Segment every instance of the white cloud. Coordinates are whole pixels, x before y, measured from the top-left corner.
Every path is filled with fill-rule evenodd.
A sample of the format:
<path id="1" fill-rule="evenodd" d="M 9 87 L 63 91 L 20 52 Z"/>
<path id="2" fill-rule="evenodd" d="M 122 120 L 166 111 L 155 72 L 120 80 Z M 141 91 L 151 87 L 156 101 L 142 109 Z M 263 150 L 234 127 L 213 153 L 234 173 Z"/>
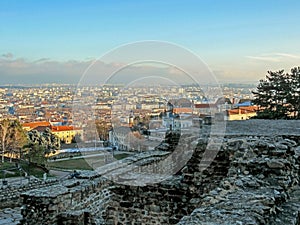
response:
<path id="1" fill-rule="evenodd" d="M 280 59 L 276 57 L 266 56 L 246 56 L 247 58 L 259 61 L 263 61 L 274 62 L 279 62 L 280 60 Z"/>
<path id="2" fill-rule="evenodd" d="M 288 62 L 292 60 L 299 59 L 300 59 L 300 55 L 285 53 L 265 53 L 267 54 L 263 54 L 256 56 L 246 56 L 246 58 L 251 59 L 256 61 L 273 62 Z"/>
<path id="3" fill-rule="evenodd" d="M 300 59 L 300 55 L 291 54 L 283 53 L 276 53 L 274 54 L 285 58 L 291 58 Z"/>

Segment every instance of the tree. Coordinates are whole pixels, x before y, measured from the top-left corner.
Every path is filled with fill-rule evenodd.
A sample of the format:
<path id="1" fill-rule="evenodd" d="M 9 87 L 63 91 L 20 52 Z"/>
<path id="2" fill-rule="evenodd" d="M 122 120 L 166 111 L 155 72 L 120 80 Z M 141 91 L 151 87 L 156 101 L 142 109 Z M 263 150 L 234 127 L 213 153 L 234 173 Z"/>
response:
<path id="1" fill-rule="evenodd" d="M 45 148 L 45 154 L 47 154 L 54 153 L 55 151 L 60 149 L 60 140 L 57 136 L 53 134 L 49 128 L 47 128 L 42 134 L 43 140 L 43 144 L 42 144 Z"/>
<path id="2" fill-rule="evenodd" d="M 295 68 L 291 69 L 290 81 L 291 91 L 288 97 L 288 102 L 289 102 L 291 106 L 290 109 L 290 113 L 293 113 L 294 118 L 299 119 L 300 119 L 300 112 L 299 114 L 300 106 L 300 67 Z"/>
<path id="3" fill-rule="evenodd" d="M 259 109 L 257 115 L 258 118 L 275 119 L 284 119 L 292 117 L 299 118 L 299 92 L 300 88 L 299 85 L 300 79 L 299 81 L 300 68 L 295 68 L 291 70 L 291 74 L 286 73 L 282 70 L 276 72 L 268 71 L 268 74 L 265 79 L 260 80 L 256 90 L 252 92 L 255 98 L 253 103 L 259 106 Z"/>
<path id="4" fill-rule="evenodd" d="M 24 146 L 24 148 L 26 151 L 24 155 L 24 157 L 30 164 L 33 163 L 40 164 L 45 164 L 46 160 L 46 159 L 44 151 L 44 147 L 36 143 L 31 142 Z"/>
<path id="5" fill-rule="evenodd" d="M 0 127 L 1 144 L 2 154 L 2 163 L 4 163 L 4 156 L 6 152 L 6 146 L 7 141 L 10 131 L 10 125 L 11 121 L 7 119 L 6 119 L 2 121 L 1 120 Z"/>
<path id="6" fill-rule="evenodd" d="M 0 138 L 2 154 L 2 162 L 4 162 L 4 155 L 9 152 L 11 157 L 10 158 L 12 159 L 13 154 L 19 152 L 20 152 L 21 148 L 25 145 L 27 141 L 26 139 L 26 135 L 19 121 L 15 120 L 14 120 L 5 119 L 0 122 Z"/>
<path id="7" fill-rule="evenodd" d="M 22 126 L 18 120 L 14 120 L 11 124 L 10 140 L 9 145 L 8 144 L 7 149 L 11 156 L 10 158 L 10 162 L 11 161 L 14 154 L 15 156 L 19 154 L 19 158 L 21 158 L 21 151 L 28 141 L 27 136 L 25 132 L 22 127 Z"/>
<path id="8" fill-rule="evenodd" d="M 47 128 L 44 132 L 41 133 L 35 130 L 29 131 L 28 134 L 28 144 L 25 149 L 27 158 L 31 160 L 38 159 L 40 160 L 41 156 L 45 157 L 46 155 L 56 151 L 60 149 L 60 139 L 55 135 L 51 133 L 50 129 Z"/>
<path id="9" fill-rule="evenodd" d="M 109 139 L 109 132 L 111 128 L 107 123 L 106 121 L 102 120 L 96 120 L 95 123 L 97 132 L 100 139 L 104 141 Z"/>

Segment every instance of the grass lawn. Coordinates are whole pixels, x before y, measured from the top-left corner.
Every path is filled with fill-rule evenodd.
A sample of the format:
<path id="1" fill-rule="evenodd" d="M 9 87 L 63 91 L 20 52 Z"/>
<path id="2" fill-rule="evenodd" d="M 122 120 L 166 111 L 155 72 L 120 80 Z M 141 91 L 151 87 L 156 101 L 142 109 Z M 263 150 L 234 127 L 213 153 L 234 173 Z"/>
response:
<path id="1" fill-rule="evenodd" d="M 96 156 L 84 159 L 82 158 L 75 159 L 69 158 L 65 160 L 61 161 L 56 161 L 48 162 L 47 168 L 50 169 L 55 169 L 55 168 L 71 170 L 93 170 L 92 166 L 93 167 L 99 167 L 109 163 L 111 159 L 106 159 L 105 156 Z M 3 163 L 0 162 L 0 179 L 3 178 L 23 176 L 25 174 L 18 169 L 15 162 L 10 163 L 8 160 Z M 37 177 L 42 178 L 45 171 L 42 169 L 33 165 L 29 165 L 28 163 L 24 162 L 20 162 L 20 166 L 29 174 L 27 175 L 32 175 Z M 124 153 L 114 155 L 115 160 L 119 160 L 125 158 L 130 155 Z"/>
<path id="2" fill-rule="evenodd" d="M 0 168 L 1 172 L 0 174 L 0 178 L 17 177 L 22 176 L 25 174 L 19 170 L 18 169 L 16 166 L 16 162 L 11 162 L 13 163 L 7 162 L 3 162 L 5 163 L 0 163 Z M 33 165 L 28 165 L 28 163 L 24 162 L 20 162 L 20 166 L 29 174 L 27 175 L 32 175 L 38 177 L 38 178 L 42 178 L 45 171 L 42 169 Z"/>
<path id="3" fill-rule="evenodd" d="M 120 154 L 115 154 L 114 157 L 115 159 L 120 160 L 125 158 L 131 155 L 126 153 L 122 153 Z"/>
<path id="4" fill-rule="evenodd" d="M 75 159 L 68 159 L 61 161 L 54 161 L 48 162 L 48 167 L 51 168 L 55 168 L 73 170 L 77 170 L 75 169 L 82 170 L 93 170 L 93 167 L 99 167 L 105 165 L 105 156 L 95 156 L 93 157 L 88 158 L 84 159 L 83 158 Z M 129 155 L 125 153 L 121 153 L 123 154 L 118 154 L 113 157 L 117 160 L 119 160 L 125 158 Z"/>
<path id="5" fill-rule="evenodd" d="M 48 165 L 49 168 L 54 168 L 67 169 L 74 170 L 72 169 L 85 170 L 92 170 L 92 167 L 87 163 L 85 159 L 79 158 L 81 159 L 72 159 L 68 160 L 60 161 L 49 162 Z"/>

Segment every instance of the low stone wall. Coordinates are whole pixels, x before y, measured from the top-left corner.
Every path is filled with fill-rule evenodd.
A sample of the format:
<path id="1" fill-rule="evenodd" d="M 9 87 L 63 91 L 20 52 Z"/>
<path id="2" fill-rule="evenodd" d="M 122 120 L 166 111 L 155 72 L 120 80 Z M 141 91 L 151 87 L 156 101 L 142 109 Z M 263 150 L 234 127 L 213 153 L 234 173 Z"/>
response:
<path id="1" fill-rule="evenodd" d="M 33 190 L 21 194 L 23 201 L 22 211 L 23 219 L 20 224 L 32 225 L 31 224 L 41 225 L 49 224 L 78 224 L 85 223 L 89 215 L 88 206 L 90 204 L 89 199 L 96 194 L 104 190 L 110 186 L 110 182 L 95 175 L 94 178 L 92 175 L 88 177 L 82 177 L 82 179 L 66 180 L 65 182 L 41 189 Z M 102 201 L 99 198 L 95 198 L 91 201 Z"/>
<path id="2" fill-rule="evenodd" d="M 10 185 L 1 188 L 0 197 L 0 209 L 9 208 L 19 207 L 23 204 L 20 197 L 21 193 L 25 192 L 29 190 L 44 188 L 51 186 L 59 182 L 55 179 L 50 179 L 46 181 L 37 180 L 31 179 L 31 180 L 26 182 L 25 184 L 15 185 L 13 186 L 9 184 Z"/>

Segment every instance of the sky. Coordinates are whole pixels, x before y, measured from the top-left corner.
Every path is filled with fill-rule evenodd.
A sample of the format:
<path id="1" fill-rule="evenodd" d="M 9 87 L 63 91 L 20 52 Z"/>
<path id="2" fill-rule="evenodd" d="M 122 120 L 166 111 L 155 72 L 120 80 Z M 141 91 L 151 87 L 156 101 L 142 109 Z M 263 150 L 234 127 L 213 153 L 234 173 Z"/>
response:
<path id="1" fill-rule="evenodd" d="M 79 0 L 75 1 L 67 0 L 36 1 L 32 0 L 0 0 L 0 84 L 45 83 L 76 83 L 91 63 L 108 52 L 128 43 L 146 40 L 153 40 L 169 42 L 173 43 L 189 50 L 198 56 L 210 68 L 221 83 L 244 83 L 255 82 L 264 77 L 268 70 L 277 70 L 284 69 L 288 71 L 293 67 L 299 66 L 300 58 L 299 28 L 300 20 L 300 1 L 296 0 L 190 0 L 159 0 L 143 1 L 133 0 L 113 1 Z M 107 67 L 114 67 L 114 63 L 124 62 L 107 62 Z"/>

